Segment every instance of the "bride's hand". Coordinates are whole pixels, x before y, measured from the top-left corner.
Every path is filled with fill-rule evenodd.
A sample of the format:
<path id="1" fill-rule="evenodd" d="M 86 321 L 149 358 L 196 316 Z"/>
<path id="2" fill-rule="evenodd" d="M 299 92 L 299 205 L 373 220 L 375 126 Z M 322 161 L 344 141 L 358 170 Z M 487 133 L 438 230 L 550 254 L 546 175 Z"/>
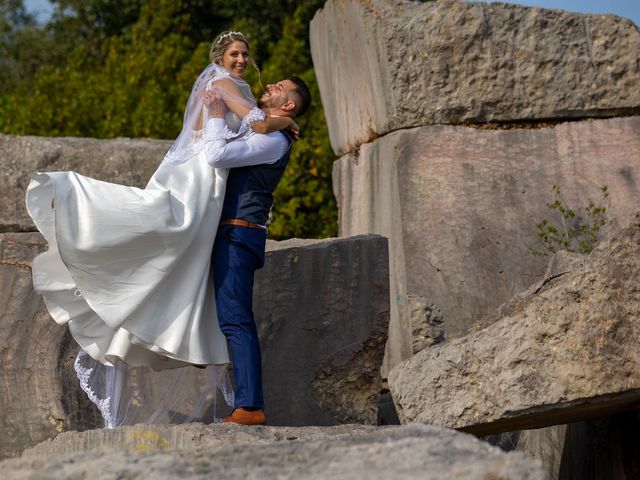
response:
<path id="1" fill-rule="evenodd" d="M 208 116 L 211 118 L 224 118 L 227 109 L 225 104 L 220 94 L 214 87 L 213 89 L 207 90 L 204 95 L 202 100 L 204 104 L 208 111 Z"/>
<path id="2" fill-rule="evenodd" d="M 300 135 L 300 128 L 298 124 L 290 117 L 278 117 L 287 122 L 287 125 L 282 129 L 286 128 L 292 136 L 294 140 L 298 140 Z"/>
<path id="3" fill-rule="evenodd" d="M 284 116 L 270 115 L 263 120 L 251 123 L 251 127 L 254 132 L 263 134 L 283 130 L 288 130 L 293 138 L 297 140 L 299 136 L 300 129 L 296 122 L 290 117 Z"/>
<path id="4" fill-rule="evenodd" d="M 300 128 L 298 124 L 292 119 L 291 124 L 288 128 L 288 129 L 292 136 L 294 140 L 298 140 L 300 136 Z"/>

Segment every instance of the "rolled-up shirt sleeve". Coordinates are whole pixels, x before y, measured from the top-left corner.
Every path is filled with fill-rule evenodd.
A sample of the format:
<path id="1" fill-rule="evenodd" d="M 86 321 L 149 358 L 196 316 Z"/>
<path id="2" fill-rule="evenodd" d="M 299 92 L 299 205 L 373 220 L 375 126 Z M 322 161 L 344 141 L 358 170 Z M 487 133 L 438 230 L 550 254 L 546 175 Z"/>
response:
<path id="1" fill-rule="evenodd" d="M 278 132 L 263 134 L 252 133 L 245 137 L 241 137 L 229 142 L 224 138 L 225 121 L 221 118 L 212 118 L 207 121 L 205 129 L 205 150 L 207 161 L 211 166 L 219 168 L 234 168 L 253 165 L 274 163 L 284 155 L 289 147 L 289 143 L 285 136 Z"/>

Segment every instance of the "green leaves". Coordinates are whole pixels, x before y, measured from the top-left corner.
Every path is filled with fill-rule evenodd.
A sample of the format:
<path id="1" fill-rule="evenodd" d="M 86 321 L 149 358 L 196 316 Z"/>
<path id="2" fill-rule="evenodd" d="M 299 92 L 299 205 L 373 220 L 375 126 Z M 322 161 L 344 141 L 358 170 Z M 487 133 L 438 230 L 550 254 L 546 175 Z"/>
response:
<path id="1" fill-rule="evenodd" d="M 274 195 L 273 222 L 270 227 L 271 238 L 280 239 L 295 237 L 310 237 L 319 238 L 337 235 L 337 208 L 331 185 L 331 175 L 334 156 L 330 146 L 327 127 L 320 99 L 319 91 L 311 59 L 308 40 L 308 25 L 316 10 L 323 5 L 324 1 L 304 1 L 299 2 L 292 15 L 286 17 L 280 38 L 272 45 L 270 58 L 264 65 L 262 73 L 263 83 L 268 83 L 292 76 L 298 76 L 306 82 L 310 89 L 313 100 L 312 105 L 304 116 L 297 119 L 302 131 L 301 139 L 294 143 L 290 163 Z M 254 90 L 256 94 L 262 93 Z"/>
<path id="2" fill-rule="evenodd" d="M 546 256 L 559 250 L 565 250 L 585 254 L 589 253 L 597 242 L 600 229 L 611 222 L 606 215 L 607 208 L 603 205 L 596 205 L 591 200 L 584 209 L 585 215 L 578 215 L 575 210 L 568 207 L 561 196 L 561 190 L 559 185 L 553 184 L 551 188 L 555 196 L 554 201 L 546 204 L 548 208 L 558 213 L 554 222 L 545 218 L 536 224 L 538 238 L 543 248 L 539 250 L 532 249 L 532 254 L 538 256 Z M 608 188 L 605 184 L 599 188 L 603 202 L 607 202 L 609 195 Z"/>
<path id="3" fill-rule="evenodd" d="M 207 63 L 210 42 L 218 32 L 227 29 L 242 30 L 250 41 L 252 54 L 262 67 L 262 84 L 297 75 L 309 84 L 315 104 L 299 121 L 303 135 L 294 145 L 290 164 L 276 192 L 271 238 L 336 236 L 337 232 L 337 211 L 331 188 L 331 169 L 334 161 L 309 50 L 308 23 L 325 0 L 256 0 L 249 9 L 244 0 L 57 0 L 50 25 L 38 26 L 26 15 L 19 0 L 9 0 L 0 11 L 0 26 L 6 25 L 0 46 L 7 67 L 0 83 L 0 132 L 22 135 L 62 136 L 82 136 L 99 138 L 138 137 L 174 139 L 181 130 L 184 108 L 194 81 Z M 250 70 L 246 78 L 256 95 L 262 94 L 257 72 Z"/>

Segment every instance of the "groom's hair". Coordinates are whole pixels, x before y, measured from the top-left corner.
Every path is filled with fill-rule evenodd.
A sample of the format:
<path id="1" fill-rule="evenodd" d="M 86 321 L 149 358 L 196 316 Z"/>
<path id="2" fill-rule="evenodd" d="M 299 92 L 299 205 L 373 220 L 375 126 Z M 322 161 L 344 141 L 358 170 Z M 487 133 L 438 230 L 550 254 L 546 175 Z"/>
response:
<path id="1" fill-rule="evenodd" d="M 312 99 L 311 94 L 307 85 L 303 80 L 296 76 L 294 76 L 287 79 L 295 84 L 295 86 L 291 91 L 295 97 L 295 102 L 296 106 L 294 110 L 296 117 L 302 116 L 307 110 L 311 104 Z"/>

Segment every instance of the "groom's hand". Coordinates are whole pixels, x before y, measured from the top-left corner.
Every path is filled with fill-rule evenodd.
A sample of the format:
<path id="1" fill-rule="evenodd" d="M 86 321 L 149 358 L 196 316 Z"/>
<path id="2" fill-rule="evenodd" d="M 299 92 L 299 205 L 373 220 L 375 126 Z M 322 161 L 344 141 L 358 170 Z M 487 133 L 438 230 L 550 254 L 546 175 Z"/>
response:
<path id="1" fill-rule="evenodd" d="M 203 99 L 203 103 L 207 109 L 209 118 L 224 118 L 227 108 L 221 96 L 216 89 L 212 89 L 205 92 Z"/>

